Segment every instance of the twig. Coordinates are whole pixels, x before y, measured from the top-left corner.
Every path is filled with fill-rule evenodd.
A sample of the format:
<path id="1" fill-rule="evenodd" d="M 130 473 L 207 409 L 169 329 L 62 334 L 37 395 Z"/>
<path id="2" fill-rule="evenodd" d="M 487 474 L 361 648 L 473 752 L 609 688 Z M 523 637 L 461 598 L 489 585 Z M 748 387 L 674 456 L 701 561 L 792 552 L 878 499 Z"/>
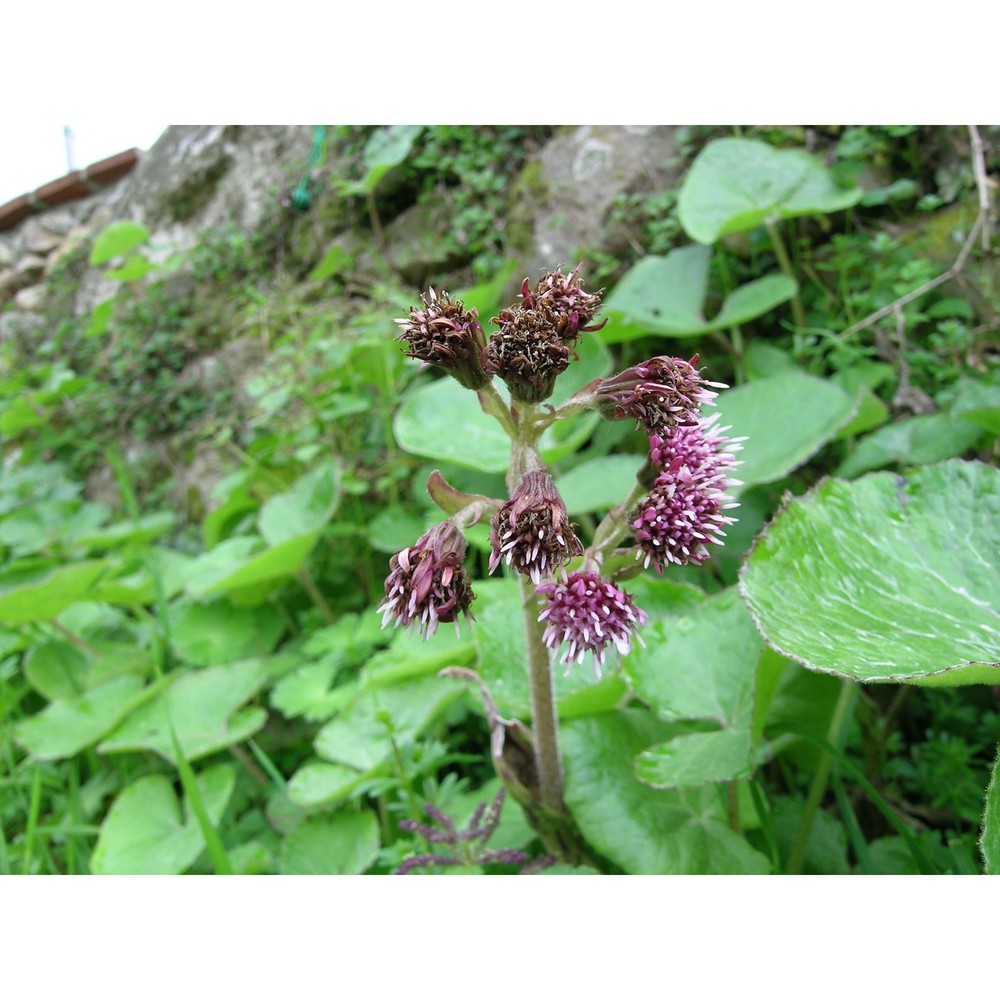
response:
<path id="1" fill-rule="evenodd" d="M 969 129 L 972 146 L 973 170 L 977 185 L 979 209 L 976 219 L 953 265 L 940 275 L 844 330 L 838 335 L 838 339 L 845 339 L 867 328 L 938 286 L 961 273 L 980 233 L 984 236 L 984 247 L 988 247 L 988 239 L 990 218 L 989 183 L 986 173 L 983 145 L 976 126 L 970 124 Z"/>

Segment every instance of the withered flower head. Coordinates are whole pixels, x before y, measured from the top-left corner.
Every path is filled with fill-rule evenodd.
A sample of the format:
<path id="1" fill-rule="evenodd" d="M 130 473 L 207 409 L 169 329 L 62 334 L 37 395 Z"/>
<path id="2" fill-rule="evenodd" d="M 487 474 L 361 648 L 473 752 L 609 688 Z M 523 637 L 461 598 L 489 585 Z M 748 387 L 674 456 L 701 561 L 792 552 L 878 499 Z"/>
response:
<path id="1" fill-rule="evenodd" d="M 527 403 L 539 403 L 552 394 L 556 378 L 569 366 L 571 352 L 558 333 L 548 312 L 515 306 L 504 310 L 490 322 L 499 324 L 499 330 L 492 335 L 483 357 L 483 368 L 486 373 L 499 375 L 507 385 L 514 400 Z"/>
<path id="2" fill-rule="evenodd" d="M 550 313 L 557 331 L 563 340 L 575 342 L 581 332 L 598 330 L 606 324 L 607 320 L 596 326 L 588 326 L 601 305 L 601 290 L 595 293 L 587 293 L 582 289 L 583 282 L 579 275 L 583 266 L 581 262 L 570 274 L 563 275 L 560 268 L 542 275 L 532 292 L 527 278 L 523 281 L 521 293 L 524 308 L 531 310 L 541 310 Z"/>
<path id="3" fill-rule="evenodd" d="M 486 345 L 485 334 L 479 322 L 477 309 L 466 310 L 461 300 L 452 300 L 448 293 L 437 294 L 432 287 L 421 298 L 422 309 L 411 308 L 409 317 L 395 319 L 401 330 L 397 339 L 408 344 L 407 356 L 444 368 L 464 386 L 474 390 L 481 388 L 489 382 L 489 376 L 482 370 L 481 357 Z"/>
<path id="4" fill-rule="evenodd" d="M 438 622 L 456 622 L 459 612 L 471 619 L 469 608 L 475 597 L 463 564 L 467 544 L 460 531 L 450 519 L 435 526 L 422 536 L 414 546 L 402 550 L 390 558 L 390 571 L 385 583 L 385 597 L 377 610 L 383 613 L 383 628 L 393 619 L 396 625 L 415 627 L 427 638 L 435 632 Z"/>
<path id="5" fill-rule="evenodd" d="M 508 564 L 537 583 L 573 558 L 582 554 L 583 548 L 570 523 L 565 506 L 550 476 L 541 470 L 526 473 L 510 498 L 492 518 L 490 540 L 491 546 L 490 573 L 494 572 L 505 557 Z"/>
<path id="6" fill-rule="evenodd" d="M 628 655 L 633 637 L 640 639 L 636 631 L 646 622 L 646 613 L 637 607 L 630 595 L 593 573 L 573 572 L 563 581 L 544 584 L 535 591 L 547 599 L 538 619 L 546 625 L 543 641 L 553 651 L 565 644 L 561 660 L 569 666 L 575 661 L 580 664 L 588 651 L 593 653 L 595 672 L 600 675 L 608 647 L 613 644 L 621 655 Z"/>
<path id="7" fill-rule="evenodd" d="M 703 405 L 713 405 L 718 393 L 711 390 L 725 388 L 725 384 L 704 380 L 696 367 L 698 359 L 696 354 L 690 361 L 664 356 L 655 357 L 600 382 L 596 390 L 605 416 L 611 419 L 633 418 L 650 434 L 663 434 L 672 428 L 697 424 L 699 408 Z"/>

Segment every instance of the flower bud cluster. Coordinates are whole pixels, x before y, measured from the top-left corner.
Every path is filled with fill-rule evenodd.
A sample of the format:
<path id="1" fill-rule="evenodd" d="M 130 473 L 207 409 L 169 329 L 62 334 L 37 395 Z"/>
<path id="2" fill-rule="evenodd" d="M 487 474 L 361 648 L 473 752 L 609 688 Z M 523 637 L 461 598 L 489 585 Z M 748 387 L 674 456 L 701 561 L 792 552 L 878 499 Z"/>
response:
<path id="1" fill-rule="evenodd" d="M 543 471 L 532 471 L 523 476 L 509 501 L 503 504 L 491 520 L 490 542 L 492 550 L 489 569 L 492 574 L 505 558 L 508 565 L 527 576 L 536 584 L 582 553 L 584 548 L 574 532 L 563 501 L 550 476 Z"/>
<path id="2" fill-rule="evenodd" d="M 463 564 L 467 545 L 461 532 L 450 519 L 437 525 L 422 536 L 415 545 L 400 551 L 390 558 L 390 571 L 385 583 L 385 597 L 377 610 L 383 614 L 383 628 L 391 621 L 400 626 L 416 627 L 425 639 L 434 633 L 439 622 L 456 622 L 460 613 L 471 619 L 470 606 L 475 597 Z"/>
<path id="3" fill-rule="evenodd" d="M 490 376 L 482 369 L 482 355 L 486 345 L 485 334 L 478 320 L 477 309 L 466 310 L 461 300 L 454 300 L 446 293 L 437 294 L 432 287 L 421 299 L 422 309 L 411 308 L 409 317 L 395 319 L 400 328 L 398 340 L 409 345 L 406 355 L 448 370 L 465 388 L 476 390 L 489 383 Z"/>
<path id="4" fill-rule="evenodd" d="M 696 354 L 690 361 L 666 356 L 655 357 L 598 383 L 596 392 L 602 413 L 610 419 L 634 418 L 650 435 L 661 435 L 673 428 L 697 423 L 701 405 L 713 405 L 718 393 L 712 389 L 726 388 L 725 384 L 704 380 L 696 367 L 698 359 Z"/>
<path id="5" fill-rule="evenodd" d="M 587 325 L 600 306 L 600 293 L 583 292 L 579 266 L 566 276 L 559 270 L 543 274 L 532 291 L 527 277 L 522 284 L 521 304 L 503 310 L 492 321 L 500 327 L 491 337 L 483 361 L 484 370 L 503 379 L 515 400 L 527 403 L 539 403 L 552 394 L 556 378 L 567 368 L 581 332 L 601 328 Z"/>
<path id="6" fill-rule="evenodd" d="M 743 484 L 728 475 L 737 464 L 735 457 L 743 439 L 729 439 L 718 425 L 719 414 L 691 425 L 680 426 L 650 438 L 650 462 L 659 470 L 648 495 L 638 504 L 632 524 L 639 549 L 637 555 L 647 567 L 652 563 L 659 573 L 668 564 L 703 563 L 709 559 L 708 543 L 722 544 L 726 527 L 736 520 L 724 512 L 739 506 L 725 493 L 730 487 Z"/>

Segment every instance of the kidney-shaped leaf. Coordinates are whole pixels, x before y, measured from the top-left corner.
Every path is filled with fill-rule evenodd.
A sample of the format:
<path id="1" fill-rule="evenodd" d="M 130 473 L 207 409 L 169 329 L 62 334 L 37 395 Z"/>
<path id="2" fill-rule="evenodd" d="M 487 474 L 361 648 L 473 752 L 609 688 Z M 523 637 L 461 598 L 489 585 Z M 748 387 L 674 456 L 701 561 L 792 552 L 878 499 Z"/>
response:
<path id="1" fill-rule="evenodd" d="M 588 842 L 630 874 L 766 874 L 770 868 L 769 861 L 727 826 L 725 803 L 718 787 L 711 785 L 688 791 L 657 790 L 639 781 L 632 772 L 632 760 L 641 750 L 670 736 L 670 727 L 633 708 L 571 721 L 562 729 L 566 769 L 566 802 Z"/>
<path id="2" fill-rule="evenodd" d="M 805 497 L 790 501 L 758 540 L 741 572 L 741 590 L 763 635 L 775 649 L 815 669 L 866 681 L 913 681 L 947 684 L 1000 681 L 1000 544 L 1000 471 L 981 464 L 952 461 L 901 475 L 875 473 L 853 482 L 827 480 Z"/>
<path id="3" fill-rule="evenodd" d="M 736 138 L 722 138 L 709 143 L 696 158 L 683 183 L 678 196 L 678 212 L 681 223 L 688 235 L 699 243 L 710 244 L 724 234 L 752 229 L 769 219 L 834 212 L 855 205 L 864 193 L 859 188 L 841 188 L 820 161 L 802 150 L 779 150 L 756 140 Z"/>
<path id="4" fill-rule="evenodd" d="M 796 292 L 796 282 L 783 275 L 769 275 L 740 287 L 729 294 L 715 318 L 706 321 L 704 309 L 711 255 L 710 247 L 688 246 L 673 250 L 664 257 L 650 255 L 644 258 L 627 273 L 608 298 L 604 313 L 610 320 L 601 337 L 609 344 L 652 334 L 675 337 L 691 337 L 751 321 L 791 298 Z"/>
<path id="5" fill-rule="evenodd" d="M 187 673 L 176 680 L 156 699 L 133 713 L 98 748 L 100 753 L 152 749 L 173 764 L 174 758 L 171 723 L 186 759 L 193 760 L 249 738 L 263 726 L 268 713 L 259 707 L 240 709 L 267 680 L 267 665 L 256 659 Z"/>
<path id="6" fill-rule="evenodd" d="M 283 842 L 281 852 L 281 873 L 287 875 L 361 874 L 376 861 L 380 845 L 378 825 L 374 812 L 366 811 L 358 813 L 340 813 L 330 816 L 317 816 L 305 820 Z"/>
<path id="7" fill-rule="evenodd" d="M 183 816 L 170 779 L 164 775 L 153 775 L 141 778 L 130 785 L 119 795 L 104 821 L 91 862 L 93 874 L 181 874 L 194 862 L 205 846 L 200 824 L 186 799 Z M 229 765 L 219 765 L 197 776 L 197 784 L 208 818 L 213 825 L 218 823 L 234 788 L 236 776 Z"/>
<path id="8" fill-rule="evenodd" d="M 777 480 L 808 460 L 851 419 L 856 402 L 836 384 L 795 371 L 778 374 L 723 392 L 717 400 L 723 426 L 731 425 L 731 436 L 747 436 L 743 451 L 737 456 L 743 463 L 736 469 L 736 477 L 748 486 Z"/>

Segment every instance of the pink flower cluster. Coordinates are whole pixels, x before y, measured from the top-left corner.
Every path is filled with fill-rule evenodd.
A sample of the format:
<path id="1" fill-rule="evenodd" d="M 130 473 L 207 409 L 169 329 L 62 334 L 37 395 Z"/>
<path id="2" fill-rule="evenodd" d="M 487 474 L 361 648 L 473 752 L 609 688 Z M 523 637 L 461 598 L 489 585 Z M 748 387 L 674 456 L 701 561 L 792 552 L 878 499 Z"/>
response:
<path id="1" fill-rule="evenodd" d="M 741 447 L 742 438 L 727 438 L 718 424 L 719 414 L 690 426 L 680 426 L 650 438 L 650 461 L 659 471 L 648 495 L 638 504 L 632 524 L 639 549 L 638 556 L 647 568 L 652 563 L 659 573 L 668 564 L 704 563 L 710 556 L 707 544 L 721 544 L 725 536 L 725 528 L 736 520 L 724 512 L 739 506 L 725 493 L 729 487 L 742 484 L 728 475 L 737 464 L 735 454 Z"/>
<path id="2" fill-rule="evenodd" d="M 569 668 L 573 662 L 581 663 L 587 652 L 593 653 L 596 673 L 600 675 L 608 647 L 613 644 L 621 656 L 630 653 L 633 636 L 640 639 L 636 630 L 646 622 L 646 613 L 637 607 L 629 595 L 596 574 L 578 571 L 569 574 L 565 580 L 547 583 L 536 588 L 536 593 L 546 598 L 546 604 L 538 619 L 546 625 L 543 640 L 549 648 L 555 650 L 565 644 L 561 660 Z"/>

